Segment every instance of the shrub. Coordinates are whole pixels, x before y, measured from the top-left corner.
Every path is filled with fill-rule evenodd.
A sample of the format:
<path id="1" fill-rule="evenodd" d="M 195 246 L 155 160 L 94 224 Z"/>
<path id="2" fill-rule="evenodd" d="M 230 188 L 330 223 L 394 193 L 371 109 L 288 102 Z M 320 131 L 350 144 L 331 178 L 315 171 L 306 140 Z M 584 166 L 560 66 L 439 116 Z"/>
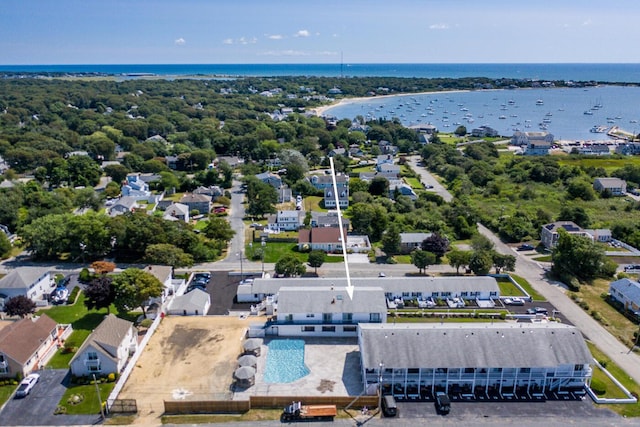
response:
<path id="1" fill-rule="evenodd" d="M 92 276 L 88 269 L 87 268 L 83 268 L 79 274 L 78 280 L 83 283 L 87 283 L 91 281 L 92 277 Z"/>
<path id="2" fill-rule="evenodd" d="M 116 378 L 115 373 L 110 373 L 109 375 L 108 373 L 107 380 L 109 382 L 114 382 Z"/>
<path id="3" fill-rule="evenodd" d="M 146 318 L 142 320 L 139 325 L 142 327 L 148 328 L 152 326 L 153 320 L 148 318 Z"/>
<path id="4" fill-rule="evenodd" d="M 593 378 L 590 386 L 591 390 L 597 395 L 601 395 L 605 394 L 606 390 L 606 386 L 603 381 L 597 378 Z"/>

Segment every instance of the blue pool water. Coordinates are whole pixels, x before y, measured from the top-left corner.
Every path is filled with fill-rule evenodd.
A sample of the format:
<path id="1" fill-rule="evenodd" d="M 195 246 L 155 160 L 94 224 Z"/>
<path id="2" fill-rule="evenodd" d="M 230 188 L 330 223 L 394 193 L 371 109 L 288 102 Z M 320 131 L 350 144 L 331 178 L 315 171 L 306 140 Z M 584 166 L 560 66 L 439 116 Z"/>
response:
<path id="1" fill-rule="evenodd" d="M 309 370 L 304 363 L 304 340 L 273 340 L 268 344 L 268 348 L 264 380 L 267 383 L 290 383 L 299 379 L 309 374 Z"/>

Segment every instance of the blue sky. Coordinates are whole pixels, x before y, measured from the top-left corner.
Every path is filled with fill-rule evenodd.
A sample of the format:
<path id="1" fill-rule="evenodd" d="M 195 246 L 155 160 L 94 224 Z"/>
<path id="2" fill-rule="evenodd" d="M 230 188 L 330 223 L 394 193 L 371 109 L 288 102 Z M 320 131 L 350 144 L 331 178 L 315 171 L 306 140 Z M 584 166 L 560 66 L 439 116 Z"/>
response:
<path id="1" fill-rule="evenodd" d="M 640 3 L 636 0 L 617 0 L 610 2 L 587 0 L 392 0 L 30 0 L 2 0 L 0 6 L 0 64 L 64 64 L 243 63 L 339 63 L 342 55 L 344 63 L 477 63 L 542 62 L 577 63 L 640 62 L 640 49 L 636 49 L 640 36 Z"/>

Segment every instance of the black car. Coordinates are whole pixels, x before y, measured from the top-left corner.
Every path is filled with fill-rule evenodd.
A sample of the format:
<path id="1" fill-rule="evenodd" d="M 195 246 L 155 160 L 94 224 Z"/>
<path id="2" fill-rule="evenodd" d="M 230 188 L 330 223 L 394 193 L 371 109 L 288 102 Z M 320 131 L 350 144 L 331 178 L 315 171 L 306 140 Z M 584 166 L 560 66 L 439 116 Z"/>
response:
<path id="1" fill-rule="evenodd" d="M 448 395 L 443 392 L 437 392 L 435 402 L 437 414 L 447 415 L 450 411 L 450 399 Z"/>
<path id="2" fill-rule="evenodd" d="M 522 251 L 531 250 L 535 249 L 533 245 L 529 244 L 521 244 L 517 249 L 518 251 Z"/>
<path id="3" fill-rule="evenodd" d="M 395 417 L 397 414 L 397 405 L 394 396 L 390 395 L 384 395 L 381 400 L 382 410 L 383 414 L 387 417 Z"/>

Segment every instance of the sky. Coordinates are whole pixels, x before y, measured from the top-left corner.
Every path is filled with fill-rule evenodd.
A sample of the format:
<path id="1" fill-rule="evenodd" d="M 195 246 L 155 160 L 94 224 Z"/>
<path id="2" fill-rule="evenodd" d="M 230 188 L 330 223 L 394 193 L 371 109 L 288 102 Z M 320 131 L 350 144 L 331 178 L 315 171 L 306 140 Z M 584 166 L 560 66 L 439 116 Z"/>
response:
<path id="1" fill-rule="evenodd" d="M 0 65 L 66 64 L 192 64 L 351 63 L 640 63 L 640 50 L 636 47 L 640 39 L 640 1 L 634 0 L 527 0 L 137 0 L 2 0 L 0 4 Z"/>

